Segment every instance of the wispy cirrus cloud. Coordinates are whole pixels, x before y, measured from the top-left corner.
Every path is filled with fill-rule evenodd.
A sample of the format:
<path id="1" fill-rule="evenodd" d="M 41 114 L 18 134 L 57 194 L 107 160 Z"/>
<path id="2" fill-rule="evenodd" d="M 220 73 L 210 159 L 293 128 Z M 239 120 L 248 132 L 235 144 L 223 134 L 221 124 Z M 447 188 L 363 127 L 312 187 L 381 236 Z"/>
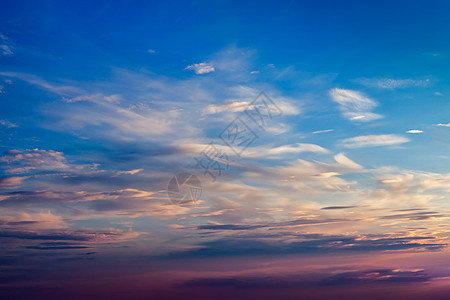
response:
<path id="1" fill-rule="evenodd" d="M 340 145 L 347 148 L 375 147 L 376 146 L 392 146 L 402 144 L 410 141 L 409 139 L 398 135 L 392 134 L 387 134 L 383 135 L 373 135 L 359 136 L 351 138 L 347 138 L 340 141 Z"/>
<path id="2" fill-rule="evenodd" d="M 334 129 L 328 129 L 326 130 L 322 130 L 314 131 L 313 134 L 325 133 L 334 131 Z"/>
<path id="3" fill-rule="evenodd" d="M 403 79 L 381 78 L 372 78 L 374 79 L 366 78 L 357 78 L 350 81 L 369 87 L 385 89 L 407 88 L 412 87 L 428 87 L 431 83 L 431 79 L 422 79 L 418 80 L 414 79 Z"/>
<path id="4" fill-rule="evenodd" d="M 29 178 L 27 177 L 22 177 L 12 176 L 14 177 L 10 177 L 0 178 L 0 189 L 11 189 L 19 187 L 24 179 Z"/>
<path id="5" fill-rule="evenodd" d="M 365 96 L 361 93 L 357 91 L 344 89 L 335 88 L 329 91 L 329 94 L 333 101 L 340 105 L 340 109 L 346 118 L 352 121 L 366 122 L 382 118 L 384 116 L 371 112 L 377 105 L 375 101 Z"/>
<path id="6" fill-rule="evenodd" d="M 5 127 L 12 128 L 18 127 L 20 126 L 7 120 L 0 120 L 0 125 L 7 126 Z"/>
<path id="7" fill-rule="evenodd" d="M 12 50 L 11 42 L 10 41 L 6 35 L 0 33 L 0 53 L 5 56 L 12 55 L 15 53 Z"/>
<path id="8" fill-rule="evenodd" d="M 295 153 L 299 154 L 304 152 L 325 153 L 329 153 L 328 150 L 318 145 L 312 144 L 300 143 L 295 144 L 279 146 L 280 147 L 252 147 L 247 149 L 245 155 L 250 158 L 263 157 L 269 157 L 280 156 L 284 154 Z"/>

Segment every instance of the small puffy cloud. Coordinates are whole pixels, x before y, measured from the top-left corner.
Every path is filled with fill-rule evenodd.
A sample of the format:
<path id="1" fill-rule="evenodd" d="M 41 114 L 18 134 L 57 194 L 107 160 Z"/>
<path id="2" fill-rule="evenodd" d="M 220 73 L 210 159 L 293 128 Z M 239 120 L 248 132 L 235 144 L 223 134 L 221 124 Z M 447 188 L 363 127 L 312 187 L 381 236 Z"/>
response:
<path id="1" fill-rule="evenodd" d="M 341 140 L 341 144 L 343 147 L 350 148 L 372 147 L 377 146 L 390 146 L 402 144 L 410 141 L 409 139 L 398 135 L 390 134 L 385 135 L 373 135 L 359 136 L 345 139 Z"/>
<path id="2" fill-rule="evenodd" d="M 371 79 L 367 78 L 360 78 L 352 80 L 352 81 L 367 87 L 372 87 L 384 89 L 409 88 L 407 87 L 427 87 L 430 83 L 430 79 L 421 80 L 409 79 L 402 79 L 380 78 Z"/>
<path id="3" fill-rule="evenodd" d="M 419 130 L 414 130 L 416 129 L 407 131 L 405 132 L 415 134 L 423 133 L 425 131 Z"/>
<path id="4" fill-rule="evenodd" d="M 215 71 L 215 69 L 213 65 L 208 63 L 198 63 L 200 64 L 195 64 L 187 66 L 185 69 L 186 70 L 195 70 L 193 71 L 197 74 L 204 74 L 209 73 Z"/>
<path id="5" fill-rule="evenodd" d="M 156 51 L 152 49 L 148 49 L 147 52 L 151 54 L 155 54 L 156 52 Z"/>
<path id="6" fill-rule="evenodd" d="M 357 121 L 366 122 L 382 118 L 382 116 L 378 114 L 372 113 L 371 110 L 377 106 L 377 103 L 373 100 L 365 96 L 359 92 L 351 90 L 341 89 L 336 88 L 329 91 L 330 96 L 334 102 L 338 103 L 343 114 L 346 118 L 353 121 Z"/>
<path id="7" fill-rule="evenodd" d="M 437 126 L 446 127 L 450 127 L 450 123 L 445 124 L 441 123 L 437 124 Z"/>

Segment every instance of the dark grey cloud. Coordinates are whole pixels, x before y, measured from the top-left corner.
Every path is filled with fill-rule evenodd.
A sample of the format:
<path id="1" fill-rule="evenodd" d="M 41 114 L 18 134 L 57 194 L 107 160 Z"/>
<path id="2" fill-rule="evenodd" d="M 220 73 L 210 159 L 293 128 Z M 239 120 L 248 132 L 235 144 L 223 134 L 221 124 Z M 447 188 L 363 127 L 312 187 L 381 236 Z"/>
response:
<path id="1" fill-rule="evenodd" d="M 428 282 L 434 278 L 424 270 L 412 271 L 400 271 L 393 269 L 371 269 L 365 270 L 346 272 L 338 272 L 301 274 L 286 276 L 236 276 L 213 278 L 200 278 L 189 280 L 178 285 L 193 287 L 204 287 L 248 289 L 274 289 L 315 287 L 332 286 L 360 285 L 379 283 L 408 283 L 412 284 L 420 282 Z"/>
<path id="2" fill-rule="evenodd" d="M 64 250 L 81 249 L 85 249 L 90 248 L 90 247 L 78 244 L 76 244 L 65 242 L 47 242 L 43 243 L 39 243 L 38 245 L 34 246 L 27 246 L 26 249 L 47 250 Z"/>
<path id="3" fill-rule="evenodd" d="M 113 237 L 117 236 L 121 234 L 120 232 L 104 232 L 102 231 L 98 232 L 82 230 L 74 231 L 67 231 L 63 230 L 59 231 L 55 230 L 50 230 L 42 232 L 29 231 L 21 230 L 0 230 L 0 238 L 11 238 L 15 239 L 36 240 L 64 241 L 89 241 L 94 239 L 97 235 L 101 235 L 107 237 Z"/>
<path id="4" fill-rule="evenodd" d="M 263 228 L 274 229 L 282 227 L 286 227 L 302 225 L 324 224 L 327 223 L 355 221 L 357 221 L 353 219 L 335 218 L 318 218 L 316 219 L 299 219 L 290 221 L 276 222 L 270 223 L 249 225 L 237 224 L 226 224 L 214 225 L 216 224 L 201 225 L 195 228 L 201 230 L 253 230 Z"/>
<path id="5" fill-rule="evenodd" d="M 429 211 L 431 212 L 418 212 L 412 213 L 398 214 L 383 216 L 379 218 L 384 219 L 400 219 L 413 221 L 417 221 L 429 219 L 439 217 L 445 217 L 450 216 L 445 214 L 441 214 L 437 212 Z"/>
<path id="6" fill-rule="evenodd" d="M 321 208 L 323 210 L 335 210 L 346 209 L 358 207 L 359 206 L 330 206 Z"/>
<path id="7" fill-rule="evenodd" d="M 198 245 L 202 248 L 170 253 L 166 257 L 201 257 L 210 256 L 214 257 L 227 256 L 279 255 L 300 253 L 305 254 L 321 254 L 352 251 L 357 252 L 396 250 L 426 251 L 432 251 L 441 249 L 447 245 L 436 241 L 434 237 L 427 236 L 363 239 L 353 236 L 300 235 L 297 236 L 298 241 L 279 243 L 285 237 L 281 234 L 277 235 L 261 233 L 256 233 L 252 236 L 245 236 L 241 238 L 232 236 L 219 239 L 214 241 L 207 241 Z"/>

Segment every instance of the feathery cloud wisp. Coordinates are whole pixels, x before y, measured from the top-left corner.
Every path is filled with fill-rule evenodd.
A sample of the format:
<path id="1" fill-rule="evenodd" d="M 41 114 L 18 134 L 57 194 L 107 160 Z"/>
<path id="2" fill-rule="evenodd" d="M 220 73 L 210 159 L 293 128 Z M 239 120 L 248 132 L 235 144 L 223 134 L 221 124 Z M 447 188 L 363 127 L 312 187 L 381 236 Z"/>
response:
<path id="1" fill-rule="evenodd" d="M 430 79 L 421 80 L 409 79 L 402 79 L 380 78 L 376 78 L 372 79 L 366 78 L 360 78 L 352 80 L 352 81 L 367 87 L 372 87 L 384 89 L 409 88 L 407 87 L 427 87 L 430 83 Z"/>
<path id="2" fill-rule="evenodd" d="M 343 147 L 350 148 L 372 147 L 377 146 L 391 146 L 409 142 L 410 140 L 404 137 L 398 135 L 390 134 L 384 135 L 373 135 L 359 136 L 345 139 L 341 140 L 341 144 Z"/>
<path id="3" fill-rule="evenodd" d="M 366 122 L 382 118 L 383 116 L 371 112 L 371 110 L 377 106 L 377 103 L 373 100 L 356 91 L 336 88 L 329 91 L 329 94 L 334 102 L 338 103 L 343 114 L 346 118 L 353 121 L 357 121 Z"/>

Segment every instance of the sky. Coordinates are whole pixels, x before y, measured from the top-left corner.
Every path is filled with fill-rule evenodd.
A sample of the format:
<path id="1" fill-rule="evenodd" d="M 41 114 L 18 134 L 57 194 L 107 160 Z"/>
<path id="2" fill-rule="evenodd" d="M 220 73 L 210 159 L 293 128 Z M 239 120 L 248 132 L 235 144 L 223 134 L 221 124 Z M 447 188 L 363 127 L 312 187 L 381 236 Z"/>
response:
<path id="1" fill-rule="evenodd" d="M 308 299 L 446 299 L 450 290 L 449 236 L 450 186 L 450 2 L 438 1 L 94 1 L 1 1 L 0 8 L 0 297 L 4 299 Z"/>

